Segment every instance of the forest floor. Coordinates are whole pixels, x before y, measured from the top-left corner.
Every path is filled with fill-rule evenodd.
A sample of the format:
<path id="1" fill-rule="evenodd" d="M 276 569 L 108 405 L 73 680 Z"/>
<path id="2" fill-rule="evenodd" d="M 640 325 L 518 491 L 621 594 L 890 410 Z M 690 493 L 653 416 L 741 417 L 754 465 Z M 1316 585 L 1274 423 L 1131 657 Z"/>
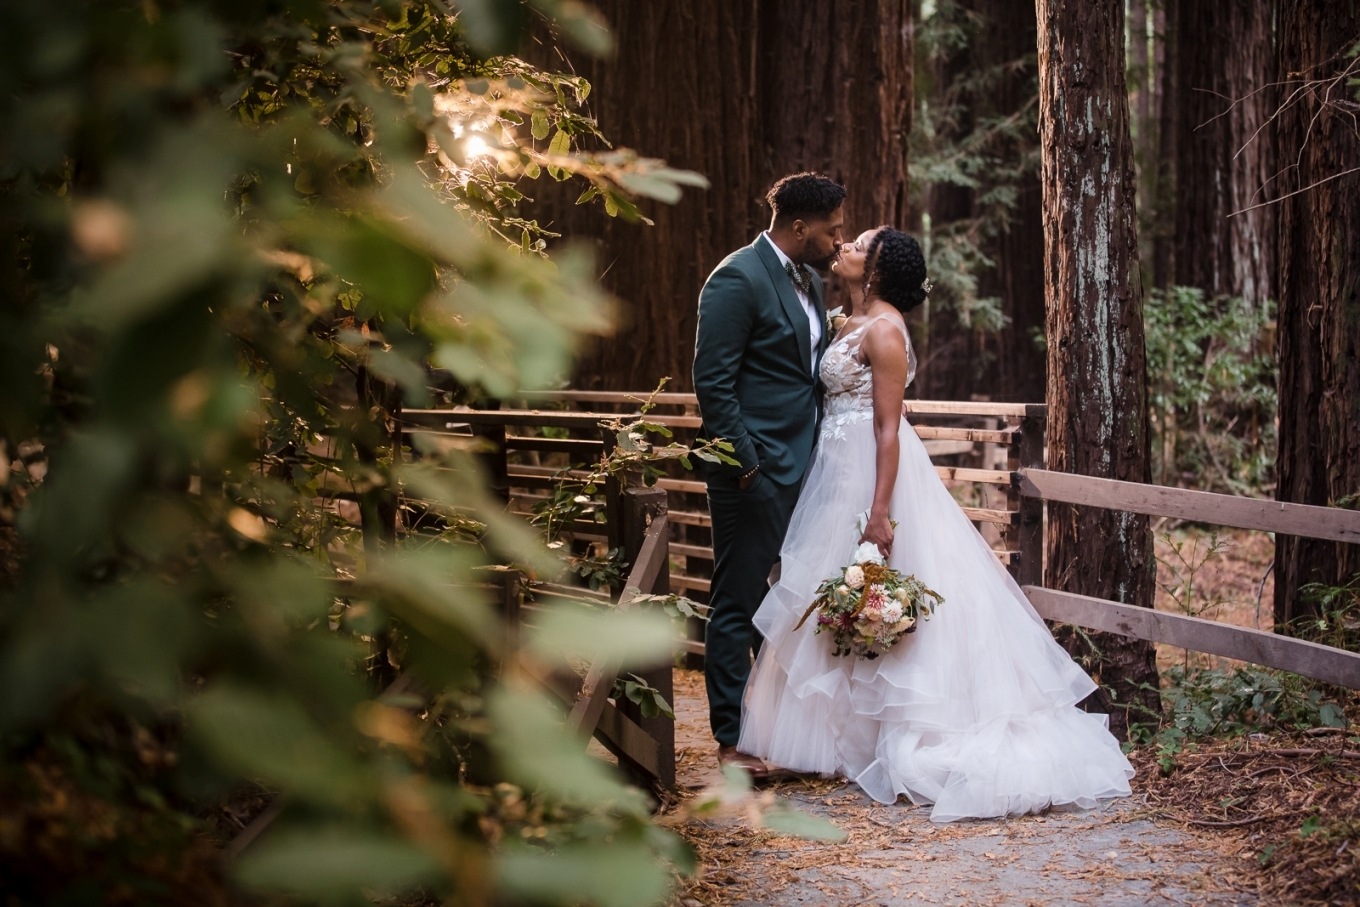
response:
<path id="1" fill-rule="evenodd" d="M 745 801 L 710 814 L 695 807 L 722 784 L 708 727 L 702 673 L 676 671 L 677 756 L 680 794 L 663 819 L 689 841 L 699 856 L 700 874 L 680 883 L 675 907 L 928 904 L 935 905 L 1247 905 L 1360 903 L 1360 737 L 1354 737 L 1360 698 L 1347 702 L 1351 730 L 1260 734 L 1200 741 L 1168 761 L 1150 745 L 1130 754 L 1137 770 L 1133 796 L 1090 811 L 935 825 L 928 820 L 929 807 L 878 805 L 846 782 L 805 776 L 769 784 Z M 1159 540 L 1159 607 L 1269 630 L 1272 591 L 1267 573 L 1274 547 L 1264 534 L 1220 535 L 1228 544 L 1206 558 L 1208 539 L 1179 531 Z M 844 832 L 844 840 L 831 842 L 780 834 L 762 823 L 761 813 L 786 805 L 828 820 Z M 1172 649 L 1158 652 L 1160 666 L 1210 661 Z"/>

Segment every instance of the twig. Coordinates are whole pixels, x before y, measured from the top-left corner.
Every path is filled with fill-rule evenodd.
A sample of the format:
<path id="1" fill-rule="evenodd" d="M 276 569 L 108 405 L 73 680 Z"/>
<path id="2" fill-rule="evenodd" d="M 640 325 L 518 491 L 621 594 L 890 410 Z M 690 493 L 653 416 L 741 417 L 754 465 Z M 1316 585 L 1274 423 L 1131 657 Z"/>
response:
<path id="1" fill-rule="evenodd" d="M 1193 819 L 1186 819 L 1180 820 L 1192 825 L 1223 828 L 1232 827 L 1238 827 L 1252 824 L 1274 818 L 1280 818 L 1277 816 L 1271 816 L 1261 815 L 1243 819 L 1224 821 Z"/>
<path id="2" fill-rule="evenodd" d="M 1332 180 L 1352 174 L 1360 171 L 1360 166 L 1324 178 L 1299 189 L 1272 200 L 1230 213 L 1227 217 L 1232 217 L 1274 204 L 1290 197 L 1306 192 Z"/>
<path id="3" fill-rule="evenodd" d="M 241 832 L 230 842 L 223 851 L 229 862 L 233 860 L 261 834 L 265 831 L 282 812 L 284 805 L 282 798 L 276 798 Z"/>
<path id="4" fill-rule="evenodd" d="M 1338 751 L 1332 751 L 1309 748 L 1299 748 L 1295 749 L 1284 749 L 1263 751 L 1261 755 L 1296 756 L 1327 756 L 1339 758 L 1360 759 L 1360 752 Z"/>
<path id="5" fill-rule="evenodd" d="M 1301 769 L 1290 765 L 1270 765 L 1255 770 L 1247 774 L 1246 778 L 1254 778 L 1273 771 L 1289 772 L 1291 778 L 1313 771 L 1317 766 L 1309 766 Z"/>

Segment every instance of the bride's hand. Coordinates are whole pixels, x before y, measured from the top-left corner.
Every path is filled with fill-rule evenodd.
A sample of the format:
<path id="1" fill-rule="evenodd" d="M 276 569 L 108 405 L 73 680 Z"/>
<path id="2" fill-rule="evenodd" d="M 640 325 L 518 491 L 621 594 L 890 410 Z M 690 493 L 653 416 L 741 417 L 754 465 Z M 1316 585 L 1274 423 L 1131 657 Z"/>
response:
<path id="1" fill-rule="evenodd" d="M 894 537 L 894 523 L 886 514 L 879 514 L 871 513 L 859 542 L 872 542 L 877 546 L 880 552 L 886 560 L 890 555 Z"/>

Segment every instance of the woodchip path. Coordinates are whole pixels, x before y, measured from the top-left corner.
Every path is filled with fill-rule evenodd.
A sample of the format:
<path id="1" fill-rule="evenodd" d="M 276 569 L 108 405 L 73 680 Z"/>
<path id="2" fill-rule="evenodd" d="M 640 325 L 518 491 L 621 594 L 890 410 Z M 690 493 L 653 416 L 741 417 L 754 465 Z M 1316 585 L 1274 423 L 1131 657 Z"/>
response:
<path id="1" fill-rule="evenodd" d="M 702 876 L 684 885 L 674 902 L 682 907 L 785 905 L 841 907 L 902 904 L 1019 907 L 1073 904 L 1119 907 L 1143 905 L 1257 905 L 1258 899 L 1229 887 L 1216 869 L 1222 865 L 1210 842 L 1158 821 L 1138 796 L 1122 800 L 1092 811 L 937 825 L 928 820 L 928 808 L 876 805 L 851 784 L 819 779 L 799 779 L 775 784 L 759 793 L 767 808 L 775 798 L 834 823 L 846 833 L 845 841 L 830 843 L 778 834 L 759 825 L 749 804 L 715 815 L 685 814 L 684 802 L 675 809 L 677 827 L 699 852 Z M 678 781 L 690 795 L 720 781 L 708 728 L 702 678 L 697 672 L 676 671 Z"/>

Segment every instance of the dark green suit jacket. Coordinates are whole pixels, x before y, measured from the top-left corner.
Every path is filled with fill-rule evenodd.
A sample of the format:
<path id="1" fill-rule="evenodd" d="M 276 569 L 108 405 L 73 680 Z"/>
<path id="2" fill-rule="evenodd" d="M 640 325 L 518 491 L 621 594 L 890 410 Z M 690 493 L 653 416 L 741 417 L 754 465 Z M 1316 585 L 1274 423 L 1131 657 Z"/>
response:
<path id="1" fill-rule="evenodd" d="M 693 380 L 703 422 L 702 436 L 730 441 L 740 467 L 705 465 L 708 477 L 736 476 L 758 465 L 764 475 L 786 486 L 802 481 L 816 437 L 820 408 L 821 388 L 812 350 L 807 314 L 772 245 L 762 234 L 754 243 L 727 256 L 709 276 L 700 294 Z M 816 311 L 824 318 L 822 281 L 814 272 L 810 297 Z M 824 327 L 816 357 L 818 361 L 829 340 L 829 331 Z"/>

